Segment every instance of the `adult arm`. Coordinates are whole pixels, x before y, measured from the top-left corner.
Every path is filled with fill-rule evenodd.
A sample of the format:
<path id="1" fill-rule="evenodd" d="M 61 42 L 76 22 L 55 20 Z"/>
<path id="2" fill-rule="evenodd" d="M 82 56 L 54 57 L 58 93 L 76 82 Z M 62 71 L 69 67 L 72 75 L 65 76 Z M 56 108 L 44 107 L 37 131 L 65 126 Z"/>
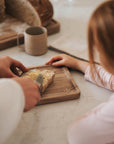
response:
<path id="1" fill-rule="evenodd" d="M 13 80 L 9 79 L 1 79 L 0 82 L 0 144 L 3 144 L 13 132 L 17 126 L 21 118 L 24 108 L 25 104 L 24 95 L 23 91 L 21 87 L 18 83 Z"/>
<path id="2" fill-rule="evenodd" d="M 30 78 L 24 78 L 14 77 L 16 78 L 8 79 L 0 79 L 0 144 L 1 144 L 10 136 L 17 126 L 20 119 L 23 111 L 27 111 L 31 109 L 39 102 L 41 97 L 40 98 L 39 86 L 36 82 L 35 84 L 34 81 Z"/>

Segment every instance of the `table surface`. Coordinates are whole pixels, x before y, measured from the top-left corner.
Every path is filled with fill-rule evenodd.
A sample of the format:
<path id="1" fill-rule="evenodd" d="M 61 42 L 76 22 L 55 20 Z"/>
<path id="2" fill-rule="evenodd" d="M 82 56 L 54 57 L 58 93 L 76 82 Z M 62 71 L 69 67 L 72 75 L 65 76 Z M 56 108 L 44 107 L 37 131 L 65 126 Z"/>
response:
<path id="1" fill-rule="evenodd" d="M 89 82 L 84 80 L 84 75 L 79 72 L 75 71 L 71 71 L 71 73 L 75 81 L 79 87 L 81 92 L 81 94 L 80 99 L 76 100 L 68 101 L 57 103 L 49 104 L 36 107 L 30 111 L 26 113 L 24 113 L 20 122 L 17 128 L 13 134 L 8 141 L 7 144 L 59 144 L 68 144 L 67 137 L 67 131 L 70 124 L 82 115 L 90 110 L 99 104 L 107 100 L 110 96 L 112 92 L 103 88 L 98 87 L 95 85 Z M 61 36 L 63 35 L 70 34 L 74 36 L 78 39 L 81 40 L 85 40 L 86 38 L 87 24 L 90 16 L 92 12 L 100 2 L 105 1 L 103 0 L 73 0 L 74 4 L 68 4 L 67 1 L 69 0 L 51 0 L 54 5 L 55 12 L 55 16 L 54 16 L 61 24 L 61 32 L 57 34 L 48 37 L 48 39 L 49 43 L 53 42 Z M 52 56 L 57 54 L 59 53 L 49 50 L 45 55 L 39 56 L 32 56 L 28 55 L 23 51 L 25 50 L 20 49 L 17 47 L 12 47 L 14 48 L 7 49 L 0 52 L 0 57 L 5 56 L 7 55 L 20 61 L 26 66 L 35 66 L 42 65 Z"/>

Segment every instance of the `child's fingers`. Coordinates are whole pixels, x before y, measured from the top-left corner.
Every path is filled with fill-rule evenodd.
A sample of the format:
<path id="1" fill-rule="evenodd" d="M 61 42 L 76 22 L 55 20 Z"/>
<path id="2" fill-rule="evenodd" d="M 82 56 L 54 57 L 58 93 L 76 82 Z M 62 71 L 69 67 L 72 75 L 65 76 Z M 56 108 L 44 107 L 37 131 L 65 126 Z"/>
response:
<path id="1" fill-rule="evenodd" d="M 46 62 L 45 65 L 46 65 L 50 64 L 50 60 Z"/>
<path id="2" fill-rule="evenodd" d="M 45 63 L 46 65 L 51 64 L 56 61 L 59 60 L 61 60 L 63 58 L 59 55 L 52 57 L 49 61 Z"/>
<path id="3" fill-rule="evenodd" d="M 48 64 L 52 64 L 53 62 L 54 61 L 58 58 L 53 57 L 47 62 L 45 63 Z"/>
<path id="4" fill-rule="evenodd" d="M 62 60 L 52 63 L 52 66 L 58 67 L 59 66 L 63 66 L 64 64 L 63 60 Z"/>

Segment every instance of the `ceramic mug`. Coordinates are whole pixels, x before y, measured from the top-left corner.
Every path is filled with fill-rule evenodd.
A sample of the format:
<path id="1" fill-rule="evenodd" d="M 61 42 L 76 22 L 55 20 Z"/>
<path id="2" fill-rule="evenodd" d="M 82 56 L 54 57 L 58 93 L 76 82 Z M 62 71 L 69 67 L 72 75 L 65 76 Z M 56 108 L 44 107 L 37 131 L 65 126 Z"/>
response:
<path id="1" fill-rule="evenodd" d="M 30 27 L 25 30 L 24 35 L 24 39 L 25 47 L 24 45 L 25 51 L 25 52 L 31 55 L 38 56 L 43 54 L 47 52 L 47 29 L 43 27 L 38 26 L 36 27 Z M 18 34 L 17 43 L 18 47 L 19 45 L 19 35 L 21 34 Z"/>

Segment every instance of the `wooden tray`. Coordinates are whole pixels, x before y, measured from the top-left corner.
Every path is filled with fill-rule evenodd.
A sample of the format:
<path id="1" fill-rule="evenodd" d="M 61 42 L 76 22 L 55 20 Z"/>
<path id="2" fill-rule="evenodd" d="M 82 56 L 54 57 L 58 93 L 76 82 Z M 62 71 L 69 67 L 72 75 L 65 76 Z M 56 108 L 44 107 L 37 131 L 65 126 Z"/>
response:
<path id="1" fill-rule="evenodd" d="M 22 22 L 21 22 L 16 19 L 9 16 L 7 16 L 6 20 L 2 23 L 0 25 L 0 50 L 1 50 L 12 47 L 17 45 L 17 33 L 21 33 L 28 27 L 30 26 L 26 24 Z M 60 31 L 60 23 L 53 19 L 51 21 L 46 28 L 47 28 L 48 35 L 51 35 L 56 33 Z M 20 37 L 20 44 L 23 44 L 24 42 L 24 37 L 22 34 Z"/>
<path id="2" fill-rule="evenodd" d="M 45 91 L 42 96 L 41 100 L 38 105 L 51 103 L 60 102 L 68 100 L 71 100 L 76 99 L 80 97 L 80 91 L 78 87 L 72 77 L 69 71 L 66 67 L 56 68 L 51 66 L 47 66 L 43 65 L 45 66 L 32 67 L 29 69 L 35 69 L 33 68 L 37 69 L 36 68 L 41 70 L 45 70 L 46 69 L 55 71 L 55 77 L 53 83 L 51 84 L 50 85 Z"/>

